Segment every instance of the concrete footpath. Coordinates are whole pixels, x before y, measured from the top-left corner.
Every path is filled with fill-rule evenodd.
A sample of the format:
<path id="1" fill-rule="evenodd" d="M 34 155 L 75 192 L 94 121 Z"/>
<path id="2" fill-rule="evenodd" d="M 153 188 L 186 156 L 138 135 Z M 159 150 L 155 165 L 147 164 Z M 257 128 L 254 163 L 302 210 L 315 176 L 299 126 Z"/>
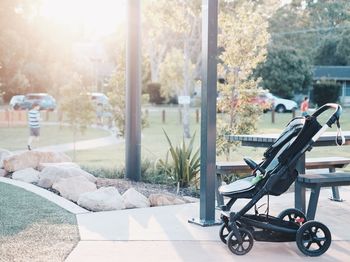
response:
<path id="1" fill-rule="evenodd" d="M 103 212 L 77 214 L 78 223 L 81 240 L 65 261 L 69 262 L 94 261 L 112 262 L 119 261 L 207 261 L 261 261 L 265 259 L 269 261 L 350 261 L 350 189 L 344 186 L 341 190 L 341 196 L 348 201 L 342 202 L 333 202 L 328 199 L 332 192 L 327 189 L 321 191 L 316 220 L 326 224 L 332 233 L 332 244 L 329 250 L 320 257 L 312 258 L 304 256 L 298 249 L 295 242 L 287 243 L 277 243 L 255 242 L 251 251 L 243 256 L 236 256 L 229 251 L 226 245 L 219 240 L 219 226 L 203 227 L 189 223 L 187 219 L 198 218 L 199 210 L 199 203 L 171 206 Z M 270 215 L 276 215 L 284 209 L 292 207 L 294 199 L 293 193 L 289 193 L 276 197 L 270 197 Z M 237 202 L 236 207 L 240 208 L 244 205 L 245 201 Z M 263 212 L 265 207 L 261 207 Z"/>

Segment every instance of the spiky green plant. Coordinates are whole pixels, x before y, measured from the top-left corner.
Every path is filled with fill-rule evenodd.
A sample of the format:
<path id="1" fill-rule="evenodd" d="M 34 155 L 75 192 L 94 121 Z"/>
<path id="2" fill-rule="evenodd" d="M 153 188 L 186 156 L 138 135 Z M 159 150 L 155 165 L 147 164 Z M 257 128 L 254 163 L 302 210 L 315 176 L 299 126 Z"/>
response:
<path id="1" fill-rule="evenodd" d="M 164 129 L 163 131 L 170 146 L 169 151 L 172 161 L 171 165 L 168 162 L 168 153 L 165 161 L 161 160 L 159 162 L 161 165 L 168 168 L 164 169 L 174 180 L 178 185 L 180 187 L 188 187 L 195 179 L 200 170 L 200 152 L 198 148 L 195 152 L 193 146 L 195 137 L 195 133 L 192 137 L 187 146 L 184 137 L 183 140 L 178 146 L 174 146 Z"/>

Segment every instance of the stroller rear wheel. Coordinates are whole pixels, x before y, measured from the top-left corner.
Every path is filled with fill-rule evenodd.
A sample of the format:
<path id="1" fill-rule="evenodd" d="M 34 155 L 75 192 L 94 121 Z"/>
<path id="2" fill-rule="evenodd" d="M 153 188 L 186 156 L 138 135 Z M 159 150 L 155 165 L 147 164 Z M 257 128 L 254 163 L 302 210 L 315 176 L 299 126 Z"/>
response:
<path id="1" fill-rule="evenodd" d="M 296 234 L 296 243 L 300 251 L 304 254 L 308 256 L 319 256 L 326 252 L 330 246 L 331 242 L 331 234 L 328 228 L 323 224 L 319 222 L 315 221 L 308 221 L 303 225 L 299 228 Z"/>
<path id="2" fill-rule="evenodd" d="M 300 226 L 304 224 L 307 220 L 305 215 L 301 210 L 293 208 L 289 208 L 281 212 L 278 216 L 278 218 L 282 220 L 296 223 Z"/>
<path id="3" fill-rule="evenodd" d="M 225 244 L 227 244 L 227 238 L 231 231 L 231 230 L 227 224 L 222 224 L 222 226 L 220 228 L 219 234 L 221 241 Z"/>
<path id="4" fill-rule="evenodd" d="M 245 228 L 239 228 L 239 233 L 242 239 L 242 243 L 239 243 L 236 236 L 233 231 L 230 232 L 227 238 L 227 245 L 231 252 L 237 255 L 244 255 L 246 254 L 252 249 L 254 241 L 252 233 L 247 229 Z"/>

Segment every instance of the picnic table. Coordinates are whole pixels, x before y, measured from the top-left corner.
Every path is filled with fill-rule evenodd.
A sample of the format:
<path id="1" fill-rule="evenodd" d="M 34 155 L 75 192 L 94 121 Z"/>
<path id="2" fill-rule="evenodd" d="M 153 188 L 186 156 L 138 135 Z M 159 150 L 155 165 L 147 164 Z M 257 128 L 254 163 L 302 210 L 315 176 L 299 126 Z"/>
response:
<path id="1" fill-rule="evenodd" d="M 241 146 L 258 147 L 262 147 L 267 148 L 273 144 L 277 139 L 281 135 L 277 134 L 259 134 L 255 135 L 230 135 L 226 136 L 226 140 L 233 142 L 241 142 Z M 330 146 L 337 146 L 335 141 L 337 134 L 336 132 L 326 132 L 320 136 L 318 140 L 313 144 L 313 147 Z M 295 189 L 295 207 L 305 212 L 305 187 L 296 184 Z M 298 160 L 297 169 L 300 174 L 305 174 L 305 154 Z M 342 133 L 346 140 L 344 145 L 350 145 L 350 131 L 343 131 Z M 339 198 L 338 187 L 332 187 L 333 191 L 333 198 Z"/>

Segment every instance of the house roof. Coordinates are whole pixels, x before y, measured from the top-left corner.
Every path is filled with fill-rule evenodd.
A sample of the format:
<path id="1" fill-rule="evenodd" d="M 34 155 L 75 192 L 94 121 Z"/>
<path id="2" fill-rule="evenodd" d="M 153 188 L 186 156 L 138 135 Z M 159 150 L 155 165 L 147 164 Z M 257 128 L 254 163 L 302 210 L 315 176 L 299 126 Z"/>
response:
<path id="1" fill-rule="evenodd" d="M 323 79 L 342 80 L 350 80 L 350 66 L 315 66 L 313 70 L 313 79 L 316 80 Z"/>

